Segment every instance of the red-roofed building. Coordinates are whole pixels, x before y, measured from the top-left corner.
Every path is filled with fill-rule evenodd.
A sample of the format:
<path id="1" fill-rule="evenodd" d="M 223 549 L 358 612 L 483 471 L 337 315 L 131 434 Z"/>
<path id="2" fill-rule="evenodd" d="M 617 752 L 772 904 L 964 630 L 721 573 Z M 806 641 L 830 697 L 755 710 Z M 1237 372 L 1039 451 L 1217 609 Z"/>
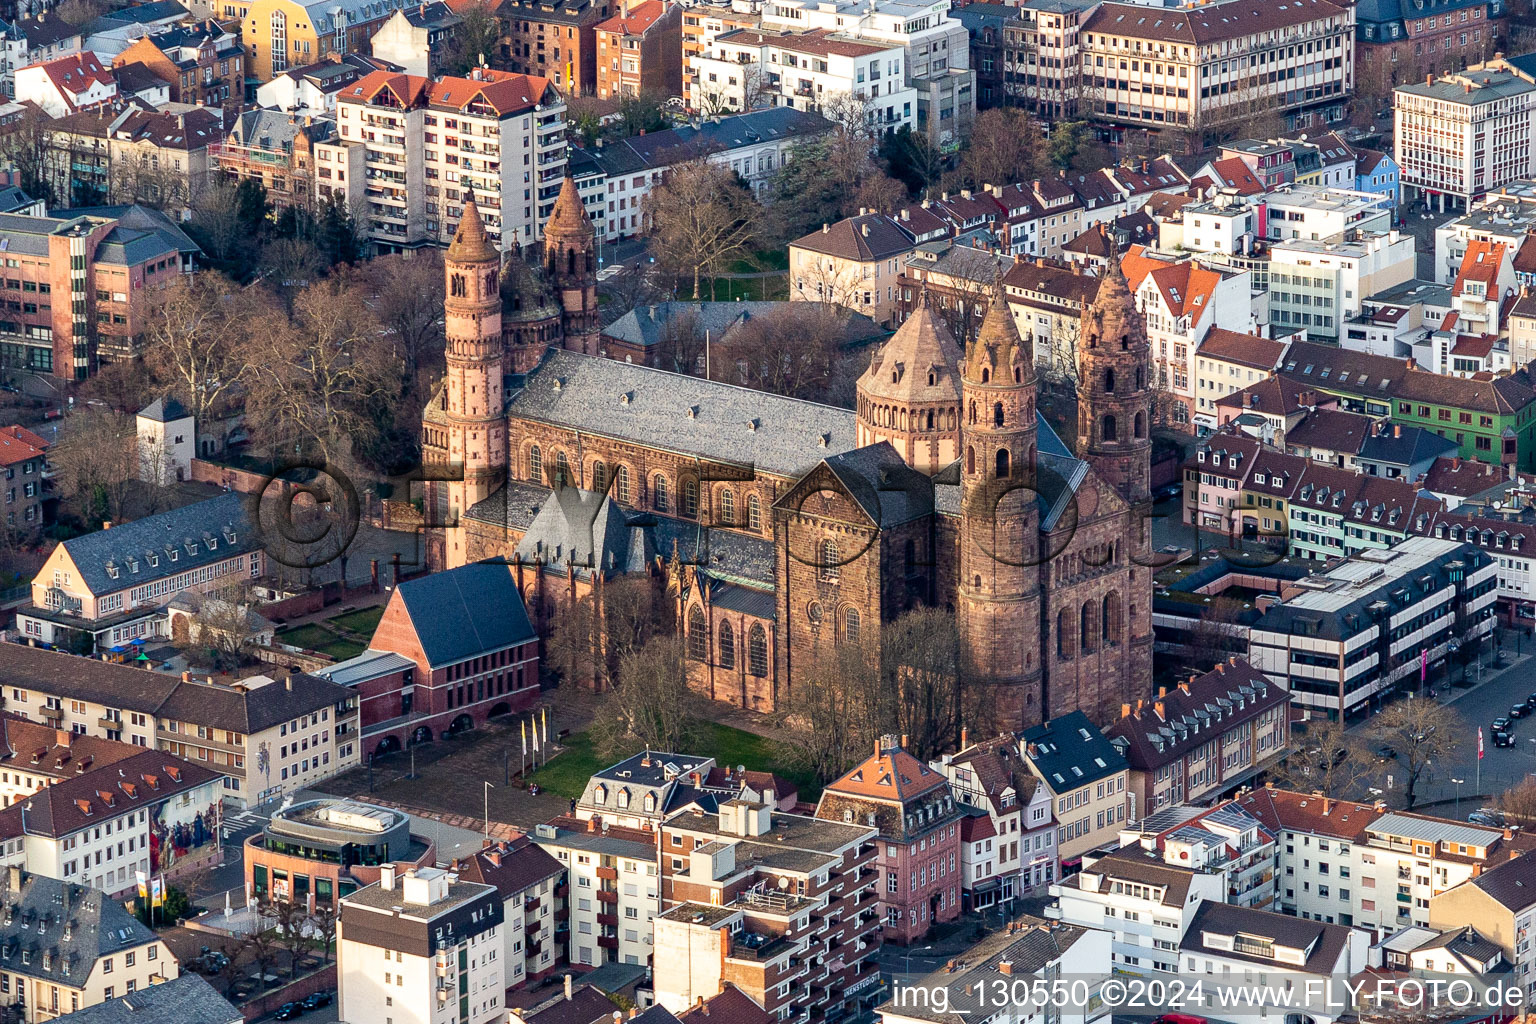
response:
<path id="1" fill-rule="evenodd" d="M 668 96 L 682 95 L 681 35 L 682 5 L 661 0 L 644 0 L 594 26 L 597 54 L 597 91 L 600 99 L 651 93 Z"/>
<path id="2" fill-rule="evenodd" d="M 44 489 L 43 478 L 48 442 L 19 424 L 0 428 L 0 489 L 3 493 L 6 526 L 29 534 L 40 528 L 44 521 L 42 502 Z"/>
<path id="3" fill-rule="evenodd" d="M 509 990 L 538 983 L 567 961 L 565 944 L 557 937 L 568 915 L 564 867 L 558 859 L 523 835 L 511 841 L 498 841 L 461 860 L 455 860 L 451 868 L 465 881 L 494 885 L 504 902 L 503 944 L 504 952 L 504 983 Z"/>
<path id="4" fill-rule="evenodd" d="M 20 69 L 15 73 L 15 101 L 35 103 L 51 117 L 61 117 L 83 110 L 108 106 L 118 97 L 117 84 L 110 71 L 103 67 L 93 52 L 85 51 Z"/>
<path id="5" fill-rule="evenodd" d="M 1213 160 L 1202 167 L 1198 173 L 1211 179 L 1220 187 L 1235 190 L 1239 195 L 1248 196 L 1261 195 L 1266 189 L 1255 172 L 1241 159 L 1235 156 Z"/>
<path id="6" fill-rule="evenodd" d="M 451 242 L 466 200 L 473 194 L 491 242 L 503 251 L 539 240 L 565 176 L 564 101 L 548 79 L 481 68 L 468 78 L 448 77 L 437 80 L 382 71 L 371 73 L 336 95 L 340 142 L 364 144 L 368 163 L 386 165 L 391 171 L 368 178 L 365 193 L 369 234 L 379 251 L 397 251 Z"/>
<path id="7" fill-rule="evenodd" d="M 1502 242 L 1486 240 L 1470 240 L 1451 288 L 1452 312 L 1446 316 L 1427 344 L 1416 346 L 1416 360 L 1424 369 L 1465 378 L 1481 372 L 1497 372 L 1511 369 L 1509 339 L 1500 337 L 1510 332 L 1509 318 L 1520 297 L 1514 262 L 1517 249 Z"/>
<path id="8" fill-rule="evenodd" d="M 1214 407 L 1196 407 L 1196 385 L 1200 378 L 1196 365 L 1196 351 L 1208 333 L 1217 327 L 1246 332 L 1252 324 L 1251 299 L 1245 277 L 1211 269 L 1189 260 L 1172 263 L 1155 261 L 1132 287 L 1146 320 L 1155 368 L 1158 397 L 1153 411 L 1155 422 L 1185 430 L 1204 425 L 1207 430 L 1215 427 Z M 1135 270 L 1141 273 L 1145 257 L 1138 253 L 1134 259 Z M 1122 264 L 1130 282 L 1132 267 Z"/>
<path id="9" fill-rule="evenodd" d="M 823 820 L 875 825 L 879 831 L 881 881 L 878 887 L 885 940 L 906 944 L 922 937 L 936 924 L 957 919 L 961 909 L 960 822 L 964 811 L 956 802 L 946 777 L 906 752 L 894 736 L 882 736 L 872 756 L 824 789 L 816 814 Z"/>

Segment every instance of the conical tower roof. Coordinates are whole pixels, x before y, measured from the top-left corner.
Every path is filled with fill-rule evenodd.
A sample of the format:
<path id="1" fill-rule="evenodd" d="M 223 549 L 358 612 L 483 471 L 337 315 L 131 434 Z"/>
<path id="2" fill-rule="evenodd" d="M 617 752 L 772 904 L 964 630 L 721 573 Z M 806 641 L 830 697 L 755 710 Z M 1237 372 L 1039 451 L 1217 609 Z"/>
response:
<path id="1" fill-rule="evenodd" d="M 1017 364 L 1023 365 L 1019 381 L 1025 383 L 1035 383 L 1036 376 L 1033 360 L 1032 343 L 1026 343 L 1022 338 L 1007 302 L 1002 284 L 999 279 L 966 362 L 967 378 L 980 383 L 979 368 L 985 364 L 993 369 L 993 380 L 1014 378 L 1012 367 Z"/>
<path id="2" fill-rule="evenodd" d="M 481 262 L 499 260 L 499 253 L 490 241 L 477 205 L 471 195 L 466 203 L 453 240 L 448 250 L 446 259 L 455 262 Z"/>
<path id="3" fill-rule="evenodd" d="M 951 332 L 929 304 L 925 291 L 916 309 L 879 351 L 858 383 L 859 392 L 870 399 L 905 404 L 958 401 L 960 393 L 958 370 L 961 358 L 959 347 Z"/>
<path id="4" fill-rule="evenodd" d="M 573 177 L 568 175 L 564 180 L 561 191 L 545 228 L 546 238 L 591 238 L 595 232 L 583 206 Z"/>

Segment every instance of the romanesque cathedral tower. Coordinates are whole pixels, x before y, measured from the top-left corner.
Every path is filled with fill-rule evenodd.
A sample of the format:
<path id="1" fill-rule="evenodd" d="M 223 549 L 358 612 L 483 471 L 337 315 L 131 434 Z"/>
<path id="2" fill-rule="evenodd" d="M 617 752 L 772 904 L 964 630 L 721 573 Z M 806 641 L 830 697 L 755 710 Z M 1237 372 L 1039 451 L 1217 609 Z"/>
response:
<path id="1" fill-rule="evenodd" d="M 1042 711 L 1040 522 L 1035 490 L 1037 463 L 1036 375 L 1030 345 L 1020 338 L 1000 283 L 965 360 L 962 382 L 961 473 L 962 494 L 957 612 L 973 665 L 998 686 L 996 719 L 1007 728 L 1040 722 Z"/>
<path id="2" fill-rule="evenodd" d="M 448 484 L 450 523 L 500 486 L 506 467 L 506 426 L 503 401 L 503 350 L 499 280 L 500 255 L 488 238 L 476 204 L 471 197 L 464 208 L 454 240 L 445 254 L 446 416 L 449 463 L 463 465 L 463 477 Z"/>
<path id="3" fill-rule="evenodd" d="M 564 348 L 590 355 L 599 355 L 600 324 L 596 288 L 595 230 L 583 207 L 573 178 L 567 177 L 545 228 L 545 266 L 550 284 L 557 290 L 560 305 Z"/>
<path id="4" fill-rule="evenodd" d="M 1083 314 L 1079 344 L 1078 457 L 1084 459 L 1134 507 L 1150 500 L 1150 426 L 1151 416 L 1149 382 L 1150 347 L 1142 317 L 1137 310 L 1117 253 L 1111 255 L 1107 272 L 1094 301 Z"/>

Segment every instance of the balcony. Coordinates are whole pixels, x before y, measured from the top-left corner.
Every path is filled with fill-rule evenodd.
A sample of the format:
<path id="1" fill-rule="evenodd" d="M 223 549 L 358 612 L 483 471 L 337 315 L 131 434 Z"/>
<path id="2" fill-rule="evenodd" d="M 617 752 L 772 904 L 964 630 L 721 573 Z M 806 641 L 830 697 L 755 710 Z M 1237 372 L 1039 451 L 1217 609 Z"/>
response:
<path id="1" fill-rule="evenodd" d="M 563 880 L 555 887 L 554 895 L 558 898 L 564 898 L 568 896 L 569 892 L 569 883 Z"/>
<path id="2" fill-rule="evenodd" d="M 600 936 L 597 940 L 598 947 L 610 950 L 617 950 L 619 941 L 617 936 Z"/>
<path id="3" fill-rule="evenodd" d="M 616 868 L 608 867 L 598 867 L 596 870 L 596 875 L 599 879 L 610 880 L 617 880 L 618 872 Z"/>
<path id="4" fill-rule="evenodd" d="M 610 913 L 597 913 L 597 921 L 599 925 L 607 927 L 617 927 L 617 915 Z"/>
<path id="5" fill-rule="evenodd" d="M 540 897 L 530 897 L 525 899 L 524 906 L 525 912 L 534 912 L 540 905 Z"/>
<path id="6" fill-rule="evenodd" d="M 539 921 L 530 921 L 525 923 L 525 934 L 530 937 L 535 936 L 540 930 L 543 924 Z"/>
<path id="7" fill-rule="evenodd" d="M 618 902 L 618 894 L 617 890 L 601 889 L 596 892 L 597 899 L 601 902 L 615 904 Z"/>
<path id="8" fill-rule="evenodd" d="M 43 719 L 56 724 L 62 722 L 63 716 L 63 711 L 61 707 L 57 708 L 44 706 L 40 710 L 40 714 Z"/>
<path id="9" fill-rule="evenodd" d="M 122 730 L 124 727 L 121 719 L 104 716 L 97 720 L 98 726 L 106 730 Z"/>
<path id="10" fill-rule="evenodd" d="M 569 907 L 561 907 L 555 911 L 554 917 L 557 922 L 567 921 L 570 913 Z"/>

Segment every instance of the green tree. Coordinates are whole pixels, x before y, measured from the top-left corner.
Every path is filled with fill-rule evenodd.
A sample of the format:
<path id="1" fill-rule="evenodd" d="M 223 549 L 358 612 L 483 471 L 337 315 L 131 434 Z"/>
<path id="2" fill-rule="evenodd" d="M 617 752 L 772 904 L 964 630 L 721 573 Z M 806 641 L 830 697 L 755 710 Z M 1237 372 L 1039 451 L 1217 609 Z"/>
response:
<path id="1" fill-rule="evenodd" d="M 1046 141 L 1046 149 L 1049 160 L 1056 166 L 1064 169 L 1072 166 L 1073 162 L 1087 135 L 1088 129 L 1086 123 L 1075 121 L 1059 121 L 1052 129 Z"/>
<path id="2" fill-rule="evenodd" d="M 727 270 L 731 262 L 751 254 L 756 233 L 756 202 L 734 173 L 703 158 L 672 166 L 645 199 L 643 209 L 651 228 L 652 250 L 663 267 L 679 277 L 692 277 L 692 297 L 699 300 L 701 277 L 707 273 L 712 278 Z"/>

